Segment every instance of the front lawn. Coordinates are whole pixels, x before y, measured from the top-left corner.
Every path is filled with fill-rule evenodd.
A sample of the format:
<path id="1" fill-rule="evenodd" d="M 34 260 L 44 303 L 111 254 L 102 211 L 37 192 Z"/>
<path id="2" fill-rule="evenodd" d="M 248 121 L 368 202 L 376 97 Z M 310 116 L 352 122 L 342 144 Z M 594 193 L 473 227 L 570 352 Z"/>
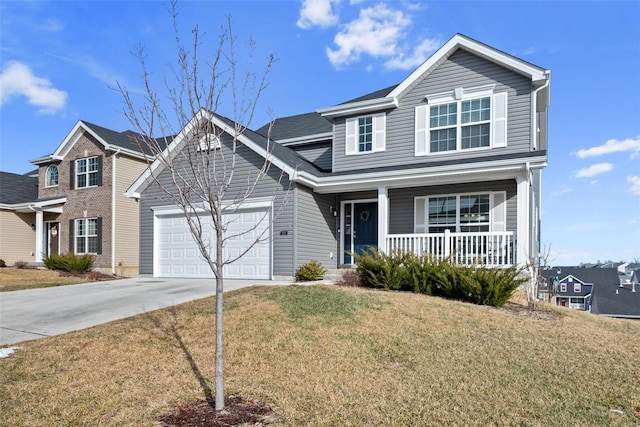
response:
<path id="1" fill-rule="evenodd" d="M 500 309 L 409 293 L 340 288 L 335 286 L 255 287 L 225 294 L 226 392 L 264 399 L 279 415 L 279 426 L 423 426 L 427 425 L 628 426 L 640 423 L 640 366 L 637 359 L 640 346 L 640 322 L 611 319 L 565 309 L 550 308 L 532 313 L 513 302 Z M 22 426 L 79 425 L 123 426 L 154 425 L 161 414 L 203 398 L 213 389 L 213 354 L 214 350 L 213 299 L 209 298 L 72 333 L 24 343 L 14 354 L 0 360 L 0 425 Z"/>

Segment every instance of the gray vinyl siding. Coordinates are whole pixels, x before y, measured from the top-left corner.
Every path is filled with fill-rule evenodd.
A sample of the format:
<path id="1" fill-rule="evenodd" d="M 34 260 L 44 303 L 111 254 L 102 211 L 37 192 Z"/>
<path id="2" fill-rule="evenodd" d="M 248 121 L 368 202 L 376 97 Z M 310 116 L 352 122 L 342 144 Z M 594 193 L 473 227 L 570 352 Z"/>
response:
<path id="1" fill-rule="evenodd" d="M 399 107 L 387 112 L 386 121 L 386 151 L 345 156 L 345 118 L 336 118 L 334 125 L 334 172 L 400 165 L 427 164 L 432 161 L 443 161 L 455 159 L 479 158 L 512 153 L 529 153 L 531 146 L 531 82 L 528 78 L 464 50 L 459 49 L 402 97 L 399 102 Z M 494 93 L 508 91 L 507 147 L 482 150 L 432 154 L 424 156 L 415 156 L 415 107 L 425 103 L 426 95 L 451 91 L 459 87 L 475 87 L 495 84 Z"/>
<path id="2" fill-rule="evenodd" d="M 414 233 L 414 198 L 417 197 L 443 195 L 453 195 L 463 193 L 476 193 L 506 191 L 507 203 L 507 216 L 506 227 L 507 231 L 516 231 L 517 223 L 517 208 L 516 204 L 517 198 L 517 190 L 515 180 L 508 180 L 504 181 L 484 182 L 474 183 L 395 189 L 388 190 L 389 200 L 389 212 L 390 210 L 389 231 L 390 234 L 407 234 Z"/>
<path id="3" fill-rule="evenodd" d="M 312 260 L 316 260 L 322 263 L 325 268 L 334 270 L 337 266 L 338 252 L 336 234 L 339 217 L 333 215 L 331 208 L 336 206 L 336 196 L 327 194 L 321 195 L 313 192 L 307 187 L 299 185 L 297 193 L 297 241 L 297 264 L 295 268 Z"/>
<path id="4" fill-rule="evenodd" d="M 284 175 L 281 179 L 281 171 L 272 165 L 267 176 L 262 178 L 250 198 L 267 197 L 275 197 L 273 212 L 274 218 L 272 229 L 272 242 L 273 276 L 293 276 L 292 264 L 293 244 L 292 238 L 293 222 L 293 211 L 288 177 Z M 142 192 L 140 203 L 140 274 L 153 274 L 153 240 L 154 216 L 153 207 L 168 206 L 173 205 L 155 182 Z M 258 170 L 262 167 L 264 159 L 250 149 L 244 146 L 238 146 L 234 179 L 227 193 L 230 200 L 236 195 L 241 193 L 246 189 L 248 176 L 255 177 Z M 158 178 L 163 185 L 171 186 L 169 173 L 165 171 Z M 228 139 L 223 137 L 223 147 L 228 143 Z M 186 161 L 183 156 L 178 156 L 179 161 Z M 284 229 L 289 232 L 281 234 Z"/>
<path id="5" fill-rule="evenodd" d="M 325 171 L 331 171 L 332 167 L 332 154 L 331 149 L 332 145 L 331 141 L 322 142 L 313 144 L 297 146 L 289 146 L 304 158 L 314 164 L 319 168 Z"/>

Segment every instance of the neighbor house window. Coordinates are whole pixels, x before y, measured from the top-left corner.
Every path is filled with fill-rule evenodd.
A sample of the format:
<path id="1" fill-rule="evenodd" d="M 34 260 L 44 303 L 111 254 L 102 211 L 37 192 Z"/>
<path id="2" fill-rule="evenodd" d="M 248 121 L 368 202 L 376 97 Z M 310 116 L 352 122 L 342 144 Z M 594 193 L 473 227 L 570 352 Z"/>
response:
<path id="1" fill-rule="evenodd" d="M 476 149 L 505 147 L 507 143 L 506 139 L 507 121 L 507 92 L 493 93 L 494 85 L 474 88 L 457 88 L 449 92 L 426 96 L 426 103 L 415 107 L 415 155 L 420 155 Z"/>
<path id="2" fill-rule="evenodd" d="M 376 114 L 347 119 L 345 124 L 346 128 L 345 141 L 345 155 L 385 151 L 386 116 L 384 113 Z"/>
<path id="3" fill-rule="evenodd" d="M 560 292 L 565 293 L 563 292 L 567 292 L 567 284 L 565 283 L 561 283 L 560 286 Z"/>
<path id="4" fill-rule="evenodd" d="M 45 186 L 46 187 L 53 187 L 58 185 L 58 169 L 57 165 L 49 165 L 46 171 Z"/>
<path id="5" fill-rule="evenodd" d="M 84 218 L 75 220 L 75 253 L 80 254 L 97 254 L 99 250 L 98 234 L 99 222 L 98 218 Z"/>
<path id="6" fill-rule="evenodd" d="M 84 188 L 99 185 L 99 158 L 96 156 L 76 160 L 75 167 L 76 165 L 76 188 Z"/>
<path id="7" fill-rule="evenodd" d="M 579 283 L 574 283 L 573 288 L 573 292 L 576 293 L 581 293 L 581 284 Z"/>

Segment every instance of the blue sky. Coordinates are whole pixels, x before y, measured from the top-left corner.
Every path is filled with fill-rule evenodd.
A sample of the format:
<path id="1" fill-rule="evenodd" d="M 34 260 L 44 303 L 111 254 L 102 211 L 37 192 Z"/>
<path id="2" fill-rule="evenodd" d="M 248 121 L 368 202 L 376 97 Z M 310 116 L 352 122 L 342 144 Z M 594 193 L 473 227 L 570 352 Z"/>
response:
<path id="1" fill-rule="evenodd" d="M 302 2 L 180 2 L 179 21 L 186 38 L 194 24 L 206 33 L 205 47 L 214 40 L 230 13 L 235 33 L 241 42 L 251 36 L 257 41 L 257 64 L 271 52 L 278 58 L 251 127 L 257 128 L 271 119 L 318 110 L 400 82 L 438 47 L 458 32 L 552 71 L 550 119 L 549 165 L 543 172 L 542 242 L 551 249 L 550 261 L 556 265 L 640 258 L 640 25 L 640 2 L 443 2 L 314 0 Z M 138 45 L 144 46 L 155 78 L 169 73 L 167 65 L 176 59 L 167 2 L 59 2 L 1 1 L 0 6 L 0 170 L 23 174 L 35 168 L 28 161 L 53 152 L 80 118 L 120 132 L 131 127 L 123 115 L 123 97 L 114 89 L 116 80 L 126 85 L 134 94 L 139 92 L 141 70 L 131 51 Z"/>

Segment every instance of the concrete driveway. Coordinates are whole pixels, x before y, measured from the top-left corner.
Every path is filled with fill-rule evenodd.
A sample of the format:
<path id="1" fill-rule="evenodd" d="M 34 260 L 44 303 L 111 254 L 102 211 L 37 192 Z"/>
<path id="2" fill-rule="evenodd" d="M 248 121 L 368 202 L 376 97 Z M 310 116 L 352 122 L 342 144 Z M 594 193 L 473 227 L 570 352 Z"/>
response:
<path id="1" fill-rule="evenodd" d="M 142 313 L 210 296 L 215 295 L 215 283 L 213 279 L 175 279 L 133 278 L 58 287 L 0 293 L 0 346 L 61 334 L 136 315 Z M 239 280 L 225 279 L 225 291 L 256 285 L 282 285 L 291 283 L 262 280 Z"/>

